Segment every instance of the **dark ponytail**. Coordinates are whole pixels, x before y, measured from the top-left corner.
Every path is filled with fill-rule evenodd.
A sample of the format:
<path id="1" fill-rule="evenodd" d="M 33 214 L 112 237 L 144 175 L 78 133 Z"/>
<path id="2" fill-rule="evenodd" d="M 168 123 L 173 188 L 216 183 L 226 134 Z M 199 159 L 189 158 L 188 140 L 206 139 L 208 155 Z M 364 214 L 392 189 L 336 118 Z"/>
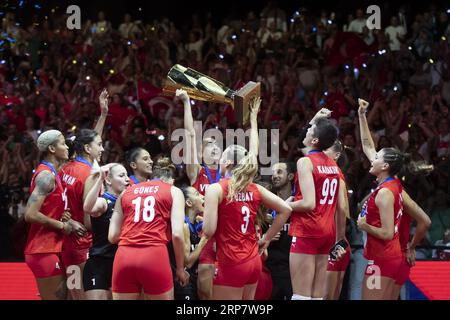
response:
<path id="1" fill-rule="evenodd" d="M 411 175 L 415 175 L 426 174 L 430 172 L 434 169 L 433 165 L 429 165 L 423 162 L 412 161 L 412 156 L 408 153 L 403 153 L 399 150 L 395 148 L 383 148 L 384 153 L 383 158 L 384 161 L 389 164 L 389 172 L 390 176 L 403 175 L 401 176 Z"/>
<path id="2" fill-rule="evenodd" d="M 140 153 L 145 149 L 141 147 L 136 147 L 126 152 L 125 157 L 126 163 L 126 167 L 128 171 L 130 174 L 134 174 L 134 170 L 131 167 L 131 163 L 136 161 Z"/>
<path id="3" fill-rule="evenodd" d="M 69 158 L 73 158 L 74 154 L 81 156 L 85 153 L 84 147 L 87 143 L 88 144 L 92 143 L 97 136 L 98 134 L 95 130 L 89 129 L 81 129 L 78 134 L 73 141 L 67 140 L 71 141 L 68 143 L 69 149 Z"/>

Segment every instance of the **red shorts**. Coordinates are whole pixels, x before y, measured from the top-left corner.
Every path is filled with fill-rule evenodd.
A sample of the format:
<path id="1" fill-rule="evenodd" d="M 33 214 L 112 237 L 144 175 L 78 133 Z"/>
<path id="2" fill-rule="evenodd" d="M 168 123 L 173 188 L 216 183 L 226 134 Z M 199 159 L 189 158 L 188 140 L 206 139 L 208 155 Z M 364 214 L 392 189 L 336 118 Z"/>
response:
<path id="1" fill-rule="evenodd" d="M 254 257 L 243 263 L 232 265 L 226 265 L 226 266 L 218 264 L 215 275 L 213 283 L 215 285 L 226 286 L 240 288 L 244 287 L 245 285 L 249 285 L 257 283 L 260 276 L 262 270 L 261 257 L 258 255 Z"/>
<path id="2" fill-rule="evenodd" d="M 335 243 L 335 236 L 330 236 L 322 238 L 295 237 L 295 235 L 292 239 L 290 251 L 292 253 L 302 254 L 321 255 L 329 255 L 330 250 Z"/>
<path id="3" fill-rule="evenodd" d="M 270 300 L 272 295 L 272 287 L 273 287 L 271 275 L 269 271 L 267 269 L 263 268 L 260 274 L 254 299 L 257 300 Z"/>
<path id="4" fill-rule="evenodd" d="M 59 253 L 44 253 L 42 254 L 25 254 L 25 259 L 26 263 L 33 273 L 36 278 L 46 278 L 65 274 L 63 265 L 61 257 Z"/>
<path id="5" fill-rule="evenodd" d="M 400 275 L 402 267 L 403 261 L 404 259 L 400 257 L 396 258 L 394 257 L 390 259 L 374 260 L 369 260 L 365 271 L 365 275 L 369 276 L 373 275 L 378 272 L 383 277 L 391 278 L 397 282 L 401 282 L 404 275 Z"/>
<path id="6" fill-rule="evenodd" d="M 328 262 L 327 271 L 341 272 L 345 272 L 350 262 L 351 254 L 351 249 L 349 244 L 346 250 L 346 252 L 343 258 L 337 261 L 331 261 L 329 256 Z"/>
<path id="7" fill-rule="evenodd" d="M 216 252 L 214 251 L 214 247 L 215 239 L 213 238 L 208 240 L 207 244 L 205 246 L 202 250 L 199 256 L 199 264 L 214 264 L 216 260 Z"/>
<path id="8" fill-rule="evenodd" d="M 140 293 L 142 288 L 144 293 L 150 295 L 155 295 L 162 294 L 173 288 L 173 278 L 167 248 L 164 244 L 160 246 L 119 246 L 114 259 L 112 279 L 112 291 L 115 293 Z"/>
<path id="9" fill-rule="evenodd" d="M 411 266 L 409 264 L 406 259 L 406 257 L 403 257 L 401 265 L 399 269 L 398 275 L 396 280 L 396 284 L 401 286 L 408 280 L 410 273 Z"/>
<path id="10" fill-rule="evenodd" d="M 68 248 L 65 248 L 61 253 L 62 260 L 65 266 L 68 267 L 72 265 L 79 265 L 86 262 L 89 257 L 89 248 L 84 248 L 80 249 L 72 247 Z"/>

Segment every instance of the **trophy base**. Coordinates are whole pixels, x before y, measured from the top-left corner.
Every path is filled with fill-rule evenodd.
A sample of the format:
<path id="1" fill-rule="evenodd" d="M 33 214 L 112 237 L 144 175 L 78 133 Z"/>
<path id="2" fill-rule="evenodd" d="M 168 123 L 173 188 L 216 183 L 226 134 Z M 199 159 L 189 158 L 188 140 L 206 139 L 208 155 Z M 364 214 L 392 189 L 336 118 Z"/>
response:
<path id="1" fill-rule="evenodd" d="M 257 83 L 250 81 L 243 87 L 235 93 L 233 102 L 233 106 L 236 117 L 237 120 L 242 123 L 243 127 L 249 123 L 250 111 L 250 103 L 253 98 L 261 96 L 261 87 L 259 82 Z"/>

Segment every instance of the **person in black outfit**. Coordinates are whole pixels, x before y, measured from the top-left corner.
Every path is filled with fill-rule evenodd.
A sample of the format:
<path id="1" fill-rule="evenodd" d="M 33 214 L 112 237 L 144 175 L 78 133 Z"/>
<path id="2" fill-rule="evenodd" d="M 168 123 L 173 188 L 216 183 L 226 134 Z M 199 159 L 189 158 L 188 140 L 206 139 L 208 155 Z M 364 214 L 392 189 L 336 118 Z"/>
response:
<path id="1" fill-rule="evenodd" d="M 273 284 L 272 293 L 272 300 L 290 300 L 292 293 L 292 287 L 289 269 L 289 255 L 292 237 L 288 236 L 289 226 L 289 219 L 277 236 L 272 241 L 268 248 L 268 257 L 266 261 L 266 267 L 270 270 Z M 288 162 L 281 162 L 276 164 L 272 168 L 272 182 L 273 188 L 277 195 L 278 196 L 285 200 L 294 195 L 295 192 L 294 177 L 296 169 L 294 163 Z M 272 210 L 271 215 L 274 220 L 276 212 Z"/>
<path id="2" fill-rule="evenodd" d="M 85 221 L 85 225 L 91 225 L 93 240 L 92 246 L 89 252 L 89 258 L 86 263 L 83 273 L 83 284 L 87 300 L 112 300 L 111 286 L 113 263 L 117 248 L 117 244 L 111 244 L 108 240 L 108 234 L 110 221 L 116 201 L 119 196 L 126 188 L 129 184 L 129 180 L 126 169 L 120 164 L 111 164 L 101 168 L 101 172 L 90 176 L 85 183 L 93 186 L 86 190 L 90 190 L 85 197 L 83 209 L 88 215 L 84 216 L 91 221 Z M 97 196 L 102 192 L 103 181 L 106 186 L 106 190 L 101 197 Z"/>
<path id="3" fill-rule="evenodd" d="M 198 276 L 197 271 L 199 255 L 206 244 L 208 240 L 202 233 L 202 218 L 198 215 L 204 211 L 204 196 L 199 193 L 196 189 L 190 186 L 181 188 L 185 198 L 185 205 L 186 211 L 184 228 L 185 248 L 185 264 L 187 271 L 190 275 L 189 284 L 182 288 L 178 282 L 174 280 L 174 296 L 175 300 L 198 300 L 197 287 L 197 280 Z M 173 274 L 175 280 L 175 257 L 171 241 L 169 244 L 169 255 Z"/>

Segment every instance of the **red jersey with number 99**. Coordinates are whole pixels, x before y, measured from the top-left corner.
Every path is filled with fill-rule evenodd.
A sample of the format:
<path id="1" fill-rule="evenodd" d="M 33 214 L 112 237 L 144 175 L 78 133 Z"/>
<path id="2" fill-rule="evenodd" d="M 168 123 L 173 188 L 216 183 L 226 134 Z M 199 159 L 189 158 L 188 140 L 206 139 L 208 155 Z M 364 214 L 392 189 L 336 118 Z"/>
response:
<path id="1" fill-rule="evenodd" d="M 366 222 L 370 225 L 381 229 L 381 221 L 380 212 L 375 202 L 376 197 L 378 193 L 382 188 L 386 188 L 390 190 L 394 197 L 394 237 L 390 240 L 383 240 L 375 237 L 367 233 L 367 240 L 365 248 L 364 255 L 368 260 L 397 258 L 402 256 L 399 238 L 399 227 L 403 211 L 403 200 L 401 194 L 403 190 L 400 181 L 396 179 L 392 179 L 380 184 L 371 194 L 367 202 Z"/>
<path id="2" fill-rule="evenodd" d="M 172 185 L 159 180 L 151 180 L 153 181 L 144 182 L 127 188 L 123 194 L 121 200 L 121 204 L 123 212 L 123 221 L 120 238 L 119 246 L 155 246 L 166 245 L 170 238 L 170 222 L 172 203 L 173 201 L 171 191 Z"/>
<path id="3" fill-rule="evenodd" d="M 306 212 L 292 212 L 289 235 L 298 237 L 319 238 L 331 236 L 335 234 L 335 212 L 337 205 L 340 180 L 339 168 L 334 160 L 330 159 L 324 152 L 315 152 L 307 155 L 311 162 L 313 167 L 312 173 L 316 192 L 316 206 L 312 211 Z M 302 199 L 299 183 L 300 176 L 296 175 L 296 191 L 295 200 Z"/>
<path id="4" fill-rule="evenodd" d="M 232 265 L 244 263 L 258 255 L 258 246 L 255 226 L 257 213 L 259 205 L 261 199 L 261 195 L 255 183 L 249 184 L 245 192 L 240 192 L 235 194 L 233 201 L 229 202 L 227 198 L 230 180 L 228 177 L 227 179 L 222 179 L 219 183 L 223 191 L 223 199 L 218 208 L 218 214 L 217 229 L 215 234 L 217 253 L 217 262 L 221 265 Z"/>

